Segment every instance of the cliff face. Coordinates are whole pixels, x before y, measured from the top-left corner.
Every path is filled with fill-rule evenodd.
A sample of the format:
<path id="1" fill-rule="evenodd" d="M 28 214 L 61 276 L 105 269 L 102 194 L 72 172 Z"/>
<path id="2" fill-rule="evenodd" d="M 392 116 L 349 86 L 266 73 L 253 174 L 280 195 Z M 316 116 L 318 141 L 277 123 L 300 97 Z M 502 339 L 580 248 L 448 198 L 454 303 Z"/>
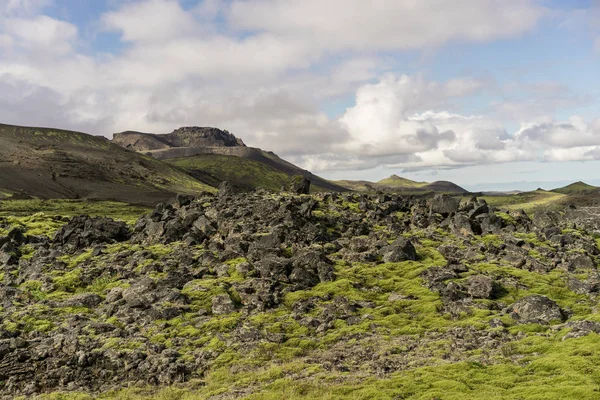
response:
<path id="1" fill-rule="evenodd" d="M 113 139 L 114 143 L 127 148 L 137 151 L 153 151 L 173 148 L 202 147 L 245 147 L 243 141 L 227 131 L 209 127 L 182 127 L 168 134 L 154 134 L 128 131 L 114 134 Z"/>

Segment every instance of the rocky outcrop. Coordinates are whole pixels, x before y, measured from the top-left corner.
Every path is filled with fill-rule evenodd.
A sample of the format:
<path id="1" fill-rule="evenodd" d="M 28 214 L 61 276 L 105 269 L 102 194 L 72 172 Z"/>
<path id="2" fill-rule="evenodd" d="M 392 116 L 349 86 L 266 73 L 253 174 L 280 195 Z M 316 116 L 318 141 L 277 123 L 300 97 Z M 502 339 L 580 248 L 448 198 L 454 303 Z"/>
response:
<path id="1" fill-rule="evenodd" d="M 168 134 L 154 134 L 129 131 L 113 134 L 113 142 L 123 147 L 142 152 L 175 148 L 231 147 L 245 147 L 243 141 L 227 131 L 208 127 L 182 127 Z"/>

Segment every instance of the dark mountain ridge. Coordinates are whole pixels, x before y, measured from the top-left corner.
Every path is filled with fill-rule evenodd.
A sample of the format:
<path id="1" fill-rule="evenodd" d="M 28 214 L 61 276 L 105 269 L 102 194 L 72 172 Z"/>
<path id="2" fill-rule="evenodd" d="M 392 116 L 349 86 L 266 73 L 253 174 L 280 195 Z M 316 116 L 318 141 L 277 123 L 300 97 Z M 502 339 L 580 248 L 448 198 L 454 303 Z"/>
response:
<path id="1" fill-rule="evenodd" d="M 178 193 L 196 193 L 206 190 L 210 191 L 214 189 L 196 180 L 180 169 L 141 154 L 129 151 L 112 143 L 104 137 L 91 135 L 79 132 L 46 128 L 24 127 L 0 124 L 0 190 L 12 193 L 16 192 L 44 198 L 71 198 L 112 199 L 134 203 L 143 203 L 152 204 L 172 198 Z"/>

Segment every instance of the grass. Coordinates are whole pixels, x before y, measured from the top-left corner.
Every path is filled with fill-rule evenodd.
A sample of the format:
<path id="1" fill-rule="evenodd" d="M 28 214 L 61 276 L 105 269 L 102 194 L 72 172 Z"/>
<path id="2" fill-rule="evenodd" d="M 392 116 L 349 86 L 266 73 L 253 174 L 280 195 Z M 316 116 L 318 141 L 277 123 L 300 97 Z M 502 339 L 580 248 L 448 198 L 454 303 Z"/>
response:
<path id="1" fill-rule="evenodd" d="M 554 189 L 553 192 L 569 195 L 576 195 L 589 194 L 595 191 L 599 188 L 579 181 L 566 186 L 561 188 Z"/>
<path id="2" fill-rule="evenodd" d="M 168 399 L 193 400 L 207 399 L 211 396 L 246 387 L 254 388 L 255 392 L 239 398 L 249 400 L 301 400 L 342 399 L 379 400 L 408 399 L 479 400 L 498 399 L 546 400 L 571 399 L 592 400 L 598 398 L 600 393 L 600 371 L 596 367 L 600 361 L 600 335 L 592 334 L 582 338 L 563 341 L 538 337 L 527 338 L 513 344 L 513 351 L 522 351 L 527 355 L 517 363 L 506 361 L 495 365 L 484 365 L 476 362 L 444 363 L 437 366 L 417 368 L 383 377 L 353 377 L 337 372 L 324 372 L 310 364 L 296 361 L 260 368 L 250 373 L 227 373 L 224 369 L 209 373 L 201 384 L 199 389 L 193 390 L 173 387 L 155 391 L 151 389 L 135 388 L 106 393 L 97 397 L 73 393 L 57 393 L 40 397 L 41 399 L 68 400 L 92 399 L 149 400 L 164 400 Z M 292 376 L 302 376 L 301 380 Z"/>
<path id="3" fill-rule="evenodd" d="M 150 211 L 149 207 L 137 206 L 119 202 L 105 201 L 65 200 L 54 199 L 50 200 L 35 199 L 31 200 L 0 200 L 0 217 L 17 217 L 30 216 L 36 213 L 42 213 L 47 216 L 72 216 L 84 214 L 92 216 L 108 216 L 115 219 L 132 222 L 138 219 L 141 215 Z"/>
<path id="4" fill-rule="evenodd" d="M 150 211 L 149 208 L 125 203 L 106 201 L 62 200 L 43 200 L 39 199 L 27 200 L 0 200 L 0 222 L 7 222 L 10 228 L 21 227 L 28 236 L 46 236 L 51 237 L 73 216 L 85 214 L 95 217 L 106 216 L 123 221 L 129 224 L 133 224 L 144 214 Z M 0 234 L 6 234 L 8 229 L 0 230 Z"/>
<path id="5" fill-rule="evenodd" d="M 178 158 L 166 160 L 167 163 L 171 164 L 193 173 L 199 173 L 203 175 L 202 179 L 207 180 L 207 183 L 217 187 L 221 181 L 227 181 L 236 186 L 248 189 L 254 189 L 259 187 L 273 191 L 279 191 L 282 186 L 287 187 L 292 177 L 292 176 L 265 163 L 235 156 L 214 155 L 201 155 L 192 157 Z"/>
<path id="6" fill-rule="evenodd" d="M 491 196 L 482 196 L 478 199 L 482 199 L 492 206 L 512 210 L 518 210 L 522 209 L 529 213 L 539 207 L 545 207 L 556 204 L 565 198 L 565 194 L 551 192 L 540 190 L 528 192 L 511 195 Z"/>

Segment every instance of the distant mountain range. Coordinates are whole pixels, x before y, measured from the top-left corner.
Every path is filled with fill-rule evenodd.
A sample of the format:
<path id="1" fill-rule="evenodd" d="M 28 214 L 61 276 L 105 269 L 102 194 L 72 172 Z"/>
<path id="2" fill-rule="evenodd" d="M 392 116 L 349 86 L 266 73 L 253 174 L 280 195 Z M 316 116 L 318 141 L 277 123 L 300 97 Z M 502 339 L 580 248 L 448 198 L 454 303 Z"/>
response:
<path id="1" fill-rule="evenodd" d="M 224 180 L 241 190 L 253 190 L 260 187 L 276 192 L 287 185 L 293 176 L 304 176 L 311 180 L 313 191 L 331 191 L 392 192 L 423 196 L 428 193 L 469 194 L 465 189 L 449 181 L 419 182 L 394 175 L 376 182 L 346 180 L 328 181 L 281 158 L 272 152 L 246 146 L 243 141 L 227 131 L 205 127 L 184 127 L 167 134 L 157 134 L 129 131 L 114 134 L 113 140 L 78 132 L 47 128 L 24 127 L 0 124 L 0 198 L 13 195 L 55 198 L 113 199 L 133 203 L 154 204 L 171 198 L 180 193 L 197 194 L 204 191 L 214 192 Z M 581 182 L 577 182 L 552 191 L 569 196 L 599 194 L 600 188 Z M 486 192 L 485 195 L 507 195 L 507 192 Z"/>

